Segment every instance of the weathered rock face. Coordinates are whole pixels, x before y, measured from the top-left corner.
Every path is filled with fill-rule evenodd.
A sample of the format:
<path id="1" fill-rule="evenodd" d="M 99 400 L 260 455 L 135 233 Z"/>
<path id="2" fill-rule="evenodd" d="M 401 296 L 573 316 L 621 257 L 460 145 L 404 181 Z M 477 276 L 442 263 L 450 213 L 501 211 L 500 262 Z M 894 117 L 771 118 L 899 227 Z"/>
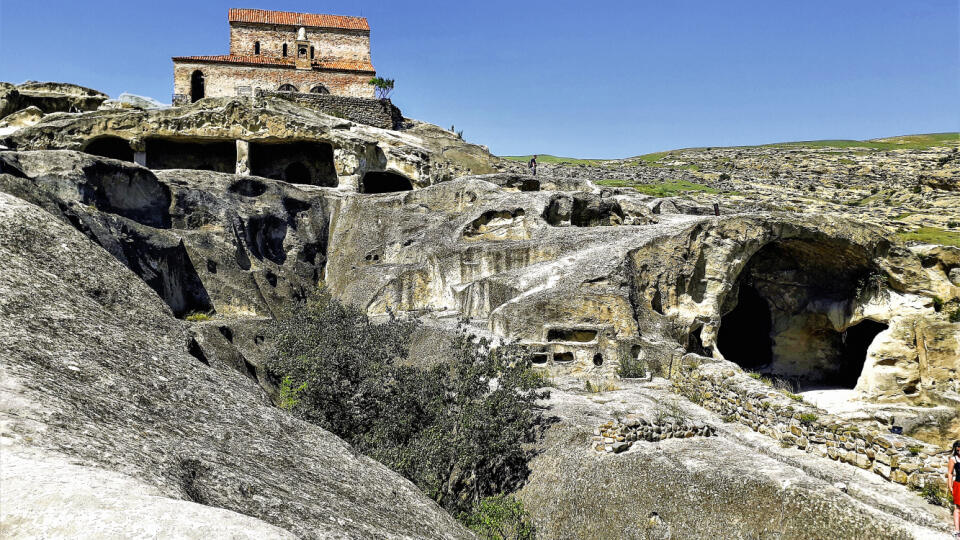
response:
<path id="1" fill-rule="evenodd" d="M 551 409 L 561 420 L 551 428 L 540 452 L 531 463 L 532 475 L 518 494 L 539 528 L 537 533 L 547 538 L 763 538 L 769 536 L 791 538 L 925 538 L 945 534 L 948 510 L 929 505 L 911 494 L 905 486 L 893 484 L 870 472 L 823 458 L 805 457 L 801 451 L 782 449 L 779 443 L 736 423 L 726 424 L 685 400 L 672 397 L 657 383 L 620 382 L 621 388 L 597 394 L 578 391 L 571 380 L 559 378 L 551 400 Z M 664 437 L 658 441 L 639 440 L 620 453 L 596 454 L 589 443 L 597 425 L 619 417 L 628 423 L 633 412 L 657 426 L 687 423 L 713 425 L 715 436 Z"/>
<path id="2" fill-rule="evenodd" d="M 0 194 L 0 357 L 4 374 L 0 391 L 0 418 L 3 428 L 3 528 L 5 536 L 20 537 L 148 533 L 168 523 L 178 535 L 204 537 L 211 532 L 262 537 L 288 537 L 277 528 L 300 537 L 390 538 L 394 537 L 447 538 L 471 536 L 410 483 L 374 461 L 358 455 L 336 437 L 271 406 L 256 383 L 229 366 L 221 368 L 189 345 L 187 330 L 151 289 L 116 259 L 70 226 L 38 207 L 6 194 Z M 40 496 L 53 490 L 61 504 L 57 509 L 42 505 Z M 175 523 L 169 524 L 162 509 L 177 513 Z M 111 521 L 90 524 L 95 515 Z"/>
<path id="3" fill-rule="evenodd" d="M 0 152 L 0 166 L 11 174 L 0 176 L 1 189 L 42 206 L 71 223 L 129 267 L 155 290 L 179 317 L 194 312 L 216 312 L 228 316 L 268 316 L 288 300 L 302 297 L 314 288 L 325 264 L 327 215 L 323 198 L 282 182 L 203 171 L 180 170 L 152 171 L 136 165 L 70 151 Z"/>
<path id="4" fill-rule="evenodd" d="M 52 149 L 82 150 L 100 155 L 144 164 L 153 169 L 186 168 L 245 174 L 273 175 L 290 182 L 338 187 L 349 190 L 361 189 L 368 174 L 389 173 L 403 177 L 410 184 L 406 189 L 425 186 L 466 174 L 492 173 L 495 160 L 484 148 L 463 142 L 447 131 L 416 124 L 409 130 L 397 132 L 365 126 L 322 114 L 283 99 L 265 97 L 206 99 L 188 106 L 159 110 L 104 110 L 78 115 L 52 117 L 8 135 L 1 143 L 17 150 Z M 309 151 L 314 159 L 307 159 L 301 150 L 305 141 L 318 147 Z"/>
<path id="5" fill-rule="evenodd" d="M 649 363 L 663 365 L 682 349 L 733 358 L 749 366 L 802 383 L 825 383 L 856 388 L 874 399 L 926 399 L 956 384 L 956 332 L 943 331 L 921 368 L 914 328 L 949 324 L 933 310 L 930 290 L 947 300 L 959 295 L 943 271 L 925 272 L 921 259 L 908 250 L 892 247 L 879 229 L 864 228 L 834 216 L 813 221 L 787 215 L 751 214 L 719 217 L 676 215 L 653 216 L 635 197 L 581 193 L 507 192 L 477 178 L 462 180 L 403 195 L 346 198 L 333 216 L 327 283 L 337 293 L 375 313 L 423 310 L 473 318 L 497 335 L 520 340 L 545 353 L 546 363 L 567 372 L 612 373 L 624 355 L 643 354 Z M 915 351 L 891 371 L 885 358 L 895 346 Z M 885 273 L 912 275 L 908 282 L 886 282 Z"/>
<path id="6" fill-rule="evenodd" d="M 589 396 L 582 388 L 615 392 L 618 369 L 630 363 L 645 374 L 675 375 L 684 355 L 697 353 L 775 377 L 793 391 L 813 386 L 844 389 L 859 399 L 858 417 L 843 421 L 899 426 L 932 442 L 959 436 L 960 325 L 949 318 L 960 305 L 960 250 L 943 246 L 904 246 L 885 229 L 850 220 L 841 212 L 770 212 L 771 205 L 744 197 L 652 197 L 629 188 L 595 186 L 588 171 L 578 177 L 492 173 L 496 158 L 439 127 L 413 122 L 397 133 L 360 126 L 275 98 L 202 100 L 185 108 L 48 115 L 2 139 L 13 151 L 0 152 L 0 189 L 6 218 L 0 221 L 0 342 L 5 376 L 3 417 L 18 461 L 3 473 L 25 491 L 29 467 L 88 477 L 106 493 L 133 491 L 129 506 L 88 506 L 91 512 L 130 514 L 149 502 L 196 516 L 198 536 L 215 526 L 273 536 L 273 526 L 298 535 L 457 537 L 465 532 L 407 483 L 351 451 L 330 434 L 298 422 L 268 404 L 277 381 L 262 368 L 271 348 L 264 327 L 280 309 L 324 282 L 335 295 L 376 315 L 422 316 L 432 325 L 417 340 L 425 351 L 454 323 L 480 335 L 524 343 L 541 369 L 569 385 L 546 405 L 558 416 L 521 496 L 547 537 L 603 535 L 653 537 L 704 530 L 704 534 L 753 537 L 773 531 L 831 537 L 860 532 L 919 537 L 937 520 L 893 480 L 872 477 L 859 487 L 854 503 L 816 478 L 844 479 L 846 464 L 769 447 L 762 434 L 718 427 L 718 415 L 687 402 L 681 406 L 699 429 L 662 441 L 650 434 L 624 452 L 598 458 L 589 441 L 592 428 L 620 413 L 649 414 L 661 403 L 681 399 L 657 379 L 646 390 L 611 395 L 630 411 L 612 411 L 611 396 Z M 86 522 L 61 523 L 33 514 L 49 531 L 89 530 Z M 33 497 L 9 515 L 21 516 L 37 502 Z M 86 500 L 88 492 L 73 486 L 71 502 Z M 175 320 L 192 314 L 210 319 L 189 324 Z M 442 363 L 442 353 L 415 363 Z M 696 433 L 719 434 L 704 444 Z"/>
<path id="7" fill-rule="evenodd" d="M 96 110 L 102 103 L 108 99 L 107 95 L 92 89 L 66 83 L 44 82 L 28 82 L 20 85 L 14 85 L 7 83 L 0 83 L 0 118 L 30 107 L 35 107 L 45 114 L 57 112 L 80 112 Z"/>

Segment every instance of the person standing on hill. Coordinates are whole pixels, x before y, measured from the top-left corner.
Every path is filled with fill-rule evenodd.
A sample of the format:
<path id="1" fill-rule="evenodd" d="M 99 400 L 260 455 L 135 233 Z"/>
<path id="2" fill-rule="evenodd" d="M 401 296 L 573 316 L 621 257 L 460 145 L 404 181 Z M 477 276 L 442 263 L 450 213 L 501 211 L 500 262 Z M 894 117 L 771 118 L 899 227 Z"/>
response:
<path id="1" fill-rule="evenodd" d="M 953 442 L 951 456 L 948 462 L 947 472 L 948 488 L 952 494 L 955 507 L 954 510 L 954 525 L 955 527 L 954 538 L 960 538 L 960 440 Z"/>
<path id="2" fill-rule="evenodd" d="M 537 155 L 533 155 L 533 156 L 529 162 L 529 168 L 533 176 L 536 176 L 537 168 Z"/>

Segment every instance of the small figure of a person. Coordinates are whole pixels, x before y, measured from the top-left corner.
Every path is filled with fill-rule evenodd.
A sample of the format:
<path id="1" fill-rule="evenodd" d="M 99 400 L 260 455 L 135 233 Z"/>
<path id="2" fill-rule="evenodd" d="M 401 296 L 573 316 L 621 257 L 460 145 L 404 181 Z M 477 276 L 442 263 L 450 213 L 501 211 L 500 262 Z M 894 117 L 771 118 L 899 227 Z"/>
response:
<path id="1" fill-rule="evenodd" d="M 533 176 L 536 176 L 537 166 L 537 155 L 533 155 L 533 156 L 529 162 L 529 168 Z"/>
<path id="2" fill-rule="evenodd" d="M 953 442 L 951 456 L 948 462 L 947 472 L 948 486 L 953 498 L 954 505 L 954 528 L 955 526 L 954 538 L 960 538 L 960 440 Z"/>

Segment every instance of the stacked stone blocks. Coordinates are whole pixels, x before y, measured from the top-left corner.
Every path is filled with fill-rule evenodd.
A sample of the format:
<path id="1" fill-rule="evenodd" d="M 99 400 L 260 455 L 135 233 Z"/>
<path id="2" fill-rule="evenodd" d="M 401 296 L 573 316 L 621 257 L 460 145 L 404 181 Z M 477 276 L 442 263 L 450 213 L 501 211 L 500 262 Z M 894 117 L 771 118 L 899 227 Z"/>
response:
<path id="1" fill-rule="evenodd" d="M 354 122 L 384 129 L 398 129 L 404 120 L 401 111 L 387 99 L 382 100 L 325 94 L 278 92 L 263 90 L 258 90 L 255 97 L 275 97 L 292 101 L 301 106 L 313 109 L 323 113 L 343 118 Z"/>
<path id="2" fill-rule="evenodd" d="M 628 449 L 635 443 L 639 441 L 655 442 L 671 438 L 688 438 L 696 436 L 708 437 L 715 434 L 715 429 L 709 425 L 692 423 L 682 420 L 650 421 L 635 415 L 628 415 L 622 420 L 613 420 L 605 423 L 594 430 L 592 441 L 593 449 L 599 452 L 614 453 L 619 453 Z"/>
<path id="3" fill-rule="evenodd" d="M 673 374 L 674 387 L 686 397 L 730 421 L 736 421 L 780 442 L 782 446 L 796 448 L 811 454 L 849 464 L 875 473 L 886 480 L 919 489 L 931 487 L 942 492 L 946 489 L 945 477 L 947 454 L 937 448 L 910 437 L 874 430 L 867 430 L 793 398 L 760 381 L 753 379 L 734 364 L 688 354 L 683 358 L 679 372 Z"/>

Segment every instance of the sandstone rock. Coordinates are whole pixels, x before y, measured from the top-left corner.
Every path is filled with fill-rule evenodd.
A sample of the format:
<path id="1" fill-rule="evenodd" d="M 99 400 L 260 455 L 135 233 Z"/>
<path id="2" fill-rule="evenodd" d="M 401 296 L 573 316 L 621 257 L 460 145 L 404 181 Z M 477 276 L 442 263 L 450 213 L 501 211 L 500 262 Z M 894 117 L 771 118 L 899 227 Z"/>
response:
<path id="1" fill-rule="evenodd" d="M 95 110 L 109 97 L 104 94 L 92 89 L 66 83 L 44 82 L 27 82 L 17 86 L 6 84 L 0 91 L 0 119 L 17 111 L 31 107 L 36 107 L 46 114 L 57 112 L 78 112 Z"/>
<path id="2" fill-rule="evenodd" d="M 0 416 L 4 431 L 4 477 L 2 509 L 4 533 L 15 536 L 49 536 L 83 529 L 93 516 L 120 516 L 134 530 L 148 531 L 163 525 L 162 507 L 198 517 L 196 524 L 181 523 L 183 533 L 200 535 L 215 526 L 269 536 L 270 524 L 301 537 L 471 537 L 467 532 L 410 483 L 374 461 L 356 454 L 337 437 L 271 406 L 257 384 L 233 369 L 216 369 L 188 352 L 188 334 L 157 295 L 127 268 L 76 230 L 38 207 L 0 193 L 0 363 L 4 370 Z M 52 520 L 47 507 L 17 503 L 6 498 L 35 488 L 20 461 L 6 458 L 12 444 L 39 457 L 35 464 L 61 460 L 59 454 L 88 468 L 96 484 L 64 483 L 72 469 L 58 465 L 34 471 L 43 490 L 59 485 L 58 496 L 93 511 L 61 513 Z M 94 485 L 106 490 L 104 500 L 91 503 L 88 494 Z M 133 521 L 135 516 L 161 519 L 156 523 Z M 114 495 L 120 489 L 132 495 L 118 501 Z M 148 510 L 145 497 L 155 497 Z M 123 471 L 124 477 L 102 471 Z"/>

